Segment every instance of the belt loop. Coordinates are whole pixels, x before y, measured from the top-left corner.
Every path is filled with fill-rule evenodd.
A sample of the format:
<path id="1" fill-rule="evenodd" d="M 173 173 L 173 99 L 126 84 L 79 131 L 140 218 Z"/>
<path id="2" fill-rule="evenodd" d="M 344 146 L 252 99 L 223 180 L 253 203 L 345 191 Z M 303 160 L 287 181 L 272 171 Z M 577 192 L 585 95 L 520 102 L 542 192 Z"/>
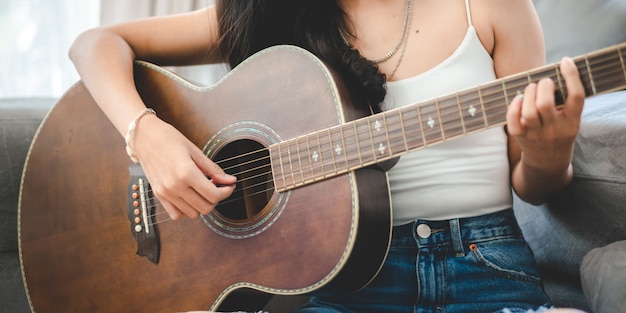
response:
<path id="1" fill-rule="evenodd" d="M 449 219 L 452 243 L 457 257 L 465 256 L 465 252 L 464 252 L 460 229 L 460 226 L 459 219 L 451 219 L 450 221 Z"/>

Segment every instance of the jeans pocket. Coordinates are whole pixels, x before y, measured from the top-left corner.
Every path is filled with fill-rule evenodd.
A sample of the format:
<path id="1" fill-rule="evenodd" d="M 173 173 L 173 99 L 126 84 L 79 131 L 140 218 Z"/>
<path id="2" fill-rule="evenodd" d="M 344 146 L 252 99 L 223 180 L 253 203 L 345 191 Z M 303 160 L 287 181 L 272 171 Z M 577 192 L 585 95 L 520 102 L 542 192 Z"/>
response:
<path id="1" fill-rule="evenodd" d="M 507 238 L 502 238 L 486 241 L 473 243 L 469 246 L 471 255 L 475 262 L 492 272 L 503 277 L 537 284 L 541 284 L 541 279 L 537 269 L 536 263 L 533 255 L 527 244 L 523 238 L 516 238 L 511 237 Z"/>

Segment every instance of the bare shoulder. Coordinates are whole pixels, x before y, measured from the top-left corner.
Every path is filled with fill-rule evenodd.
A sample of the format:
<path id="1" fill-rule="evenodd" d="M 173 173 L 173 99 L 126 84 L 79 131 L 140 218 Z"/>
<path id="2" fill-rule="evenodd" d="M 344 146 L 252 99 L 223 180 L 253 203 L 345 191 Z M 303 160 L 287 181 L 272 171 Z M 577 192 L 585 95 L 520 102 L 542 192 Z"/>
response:
<path id="1" fill-rule="evenodd" d="M 483 44 L 493 57 L 496 74 L 500 77 L 515 73 L 539 66 L 545 63 L 545 50 L 542 30 L 532 0 L 471 0 L 472 15 L 474 24 Z"/>

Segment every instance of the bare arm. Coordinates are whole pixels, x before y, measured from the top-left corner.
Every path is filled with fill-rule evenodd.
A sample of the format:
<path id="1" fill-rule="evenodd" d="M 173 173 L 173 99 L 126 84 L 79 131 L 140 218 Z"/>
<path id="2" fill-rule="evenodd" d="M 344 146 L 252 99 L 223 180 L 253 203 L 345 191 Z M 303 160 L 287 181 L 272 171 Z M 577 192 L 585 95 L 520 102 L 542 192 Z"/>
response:
<path id="1" fill-rule="evenodd" d="M 531 84 L 524 91 L 523 102 L 521 96 L 512 101 L 507 114 L 507 127 L 509 138 L 509 158 L 511 169 L 511 184 L 520 198 L 535 204 L 545 202 L 549 196 L 564 188 L 571 181 L 573 174 L 571 163 L 574 141 L 579 128 L 581 111 L 584 99 L 584 92 L 575 68 L 567 59 L 562 66 L 563 74 L 566 80 L 569 96 L 565 105 L 559 108 L 555 107 L 554 90 L 554 83 L 547 79 Z M 538 67 L 545 64 L 545 50 L 539 22 L 530 0 L 514 0 L 510 1 L 492 1 L 494 38 L 493 55 L 496 72 L 499 77 L 505 76 Z"/>
<path id="2" fill-rule="evenodd" d="M 125 137 L 129 123 L 147 109 L 136 91 L 133 76 L 133 60 L 140 59 L 163 65 L 178 65 L 221 61 L 217 49 L 218 36 L 216 15 L 214 7 L 185 14 L 146 19 L 90 30 L 80 35 L 70 49 L 70 56 L 82 80 L 98 104 L 120 133 Z M 139 159 L 157 197 L 172 218 L 177 219 L 184 216 L 193 217 L 210 212 L 218 202 L 229 196 L 233 189 L 235 178 L 226 174 L 178 131 L 153 115 L 146 115 L 138 122 L 131 139 L 134 152 Z"/>
<path id="3" fill-rule="evenodd" d="M 70 57 L 83 81 L 92 94 L 96 101 L 111 120 L 121 134 L 125 134 L 128 123 L 145 108 L 135 89 L 132 71 L 132 63 L 136 58 L 164 65 L 176 65 L 193 64 L 219 61 L 219 56 L 216 51 L 218 34 L 214 7 L 180 15 L 145 19 L 86 31 L 77 38 L 70 49 Z"/>

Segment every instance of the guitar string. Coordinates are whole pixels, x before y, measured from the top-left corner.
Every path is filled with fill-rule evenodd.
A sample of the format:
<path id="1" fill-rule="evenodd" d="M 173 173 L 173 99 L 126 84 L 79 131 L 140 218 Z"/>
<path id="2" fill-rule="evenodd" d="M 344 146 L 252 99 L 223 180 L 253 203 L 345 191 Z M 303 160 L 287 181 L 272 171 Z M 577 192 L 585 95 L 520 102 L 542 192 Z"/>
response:
<path id="1" fill-rule="evenodd" d="M 446 107 L 440 107 L 440 110 L 445 110 L 449 108 L 454 108 L 451 113 L 447 113 L 441 114 L 440 115 L 442 118 L 449 125 L 451 125 L 455 127 L 453 128 L 461 129 L 463 125 L 463 121 L 460 120 L 462 119 L 456 119 L 457 115 L 460 113 L 456 111 L 457 105 L 455 104 L 451 104 L 453 105 L 449 105 Z M 401 143 L 405 141 L 406 141 L 404 137 L 400 137 L 399 140 L 401 141 L 397 141 L 397 136 L 394 138 L 393 136 L 391 142 L 396 143 L 400 142 Z M 456 118 L 451 122 L 446 119 L 446 117 L 450 115 L 452 115 Z M 480 102 L 480 97 L 470 98 L 476 102 Z M 262 159 L 257 159 L 259 160 L 253 160 L 247 163 L 258 162 Z M 269 174 L 272 172 L 265 172 L 267 173 L 262 173 L 256 176 Z M 330 151 L 331 150 L 326 150 L 322 152 L 325 153 L 329 153 Z M 436 106 L 435 102 L 428 105 L 432 106 Z M 249 171 L 255 170 L 259 168 L 253 168 L 248 170 Z M 494 116 L 492 115 L 487 115 L 488 118 Z M 350 142 L 356 145 L 358 143 L 354 142 Z M 257 153 L 263 150 L 258 150 L 260 151 L 258 151 L 252 153 Z M 262 158 L 265 159 L 269 158 L 267 157 Z M 350 145 L 346 145 L 347 148 Z M 268 149 L 262 149 L 266 151 Z M 267 165 L 263 166 L 267 168 Z M 232 159 L 236 158 L 235 156 L 234 158 L 230 158 Z M 323 145 L 326 146 L 326 143 Z M 444 132 L 445 134 L 445 130 L 444 128 Z M 489 96 L 489 94 L 486 95 Z M 332 149 L 332 147 L 329 148 Z M 451 123 L 454 122 L 456 123 Z M 482 126 L 481 129 L 483 128 Z M 398 131 L 400 130 L 395 130 Z M 234 165 L 237 166 L 239 165 Z M 254 178 L 256 177 L 251 177 Z"/>
<path id="2" fill-rule="evenodd" d="M 271 181 L 261 182 L 254 185 L 246 187 L 249 188 L 258 187 L 259 185 L 263 185 L 268 183 L 272 181 L 270 180 Z M 265 172 L 267 173 L 262 173 L 256 176 L 257 177 L 261 175 L 266 175 L 272 173 L 270 172 Z M 398 136 L 394 137 L 396 138 L 392 137 L 390 141 L 394 141 L 398 139 Z M 402 142 L 406 141 L 405 137 L 400 137 L 400 141 Z M 266 192 L 272 189 L 266 189 L 259 192 Z M 452 114 L 456 116 L 457 114 L 458 113 L 453 110 Z M 462 123 L 458 123 L 457 128 L 461 128 L 459 127 Z M 478 98 L 471 99 L 473 100 L 477 100 L 480 98 L 476 97 Z M 233 199 L 232 201 L 241 200 L 239 199 Z M 240 190 L 243 191 L 247 189 L 245 188 Z M 449 106 L 452 107 L 456 107 L 453 105 Z M 262 167 L 269 167 L 266 165 Z M 600 76 L 597 78 L 601 78 Z M 618 71 L 617 71 L 615 72 L 620 72 Z M 612 76 L 611 76 L 609 77 L 614 77 Z M 353 143 L 356 144 L 356 142 Z M 325 152 L 330 152 L 328 151 L 327 151 Z"/>
<path id="3" fill-rule="evenodd" d="M 479 103 L 481 102 L 481 97 L 476 97 L 469 100 L 474 100 Z M 458 120 L 462 123 L 456 124 L 452 124 L 458 128 L 461 128 L 458 126 L 462 126 L 463 121 L 459 119 Z M 456 110 L 452 110 L 450 114 L 455 116 L 456 117 L 458 112 Z M 526 79 L 523 77 L 519 78 L 523 80 L 524 80 L 523 85 L 527 85 Z M 559 80 L 562 84 L 562 80 L 558 77 L 553 77 L 553 80 Z M 448 107 L 452 107 L 456 108 L 458 106 L 455 104 L 453 104 Z M 442 114 L 444 115 L 439 115 L 444 119 L 446 118 L 446 114 Z M 506 98 L 501 98 L 493 100 L 492 101 L 492 102 L 496 100 L 503 100 Z M 326 151 L 322 151 L 326 153 L 330 152 L 331 151 L 327 150 Z M 498 89 L 497 93 L 501 95 L 501 93 Z M 428 105 L 434 105 L 433 103 L 429 103 Z M 443 107 L 442 109 L 447 109 L 447 107 Z M 522 87 L 520 86 L 512 86 L 515 87 Z M 399 139 L 404 141 L 404 138 Z M 560 75 L 556 74 L 554 74 L 558 76 Z M 456 121 L 457 119 L 456 119 L 452 121 Z M 448 122 L 450 121 L 445 120 Z M 484 95 L 483 98 L 485 98 Z M 609 76 L 612 77 L 614 76 Z M 486 116 L 489 117 L 491 116 Z"/>
<path id="4" fill-rule="evenodd" d="M 593 77 L 597 85 L 597 81 L 608 78 L 615 78 L 614 72 L 622 72 L 622 70 L 618 67 L 612 66 L 615 70 L 610 73 L 603 73 L 599 75 L 596 75 Z M 555 82 L 555 86 L 564 85 L 564 81 L 561 77 L 560 72 L 555 74 L 551 77 Z M 398 142 L 398 137 L 401 143 L 407 140 L 404 138 L 404 134 L 400 134 L 401 136 L 395 135 L 397 136 L 388 138 L 388 141 L 393 142 L 391 141 Z M 259 185 L 263 185 L 272 182 L 272 180 L 269 180 L 265 182 L 260 182 L 254 185 L 250 186 L 246 188 L 240 189 L 240 192 L 244 191 L 248 188 L 258 187 Z M 470 98 L 469 100 L 477 101 L 479 104 L 481 99 L 486 97 L 479 93 L 479 97 Z M 257 150 L 246 154 L 247 155 L 251 155 L 257 153 L 263 152 L 269 150 L 266 148 Z M 580 71 L 582 77 L 584 72 L 588 72 L 586 63 L 582 68 L 583 69 L 579 68 L 579 73 Z M 237 201 L 244 198 L 238 198 L 234 199 L 230 199 L 222 202 L 223 205 L 230 202 Z M 527 82 L 523 82 L 519 84 L 508 88 L 511 89 L 517 87 L 521 87 L 527 85 Z M 502 101 L 507 99 L 506 95 L 505 97 L 497 97 L 489 102 L 494 102 L 498 100 Z M 273 190 L 273 188 L 269 188 L 265 190 L 258 191 L 250 195 L 267 192 Z M 457 128 L 463 124 L 463 119 L 454 119 L 453 121 L 458 123 Z M 457 116 L 461 113 L 452 109 L 452 112 L 447 114 L 448 115 L 452 115 Z M 458 105 L 449 105 L 448 107 L 440 108 L 440 111 L 453 107 L 458 107 Z M 246 163 L 257 162 L 262 159 L 266 159 L 269 157 L 265 155 L 265 157 L 258 160 L 253 160 Z M 231 161 L 241 157 L 241 155 L 228 159 L 228 161 Z M 601 60 L 596 60 L 595 64 L 603 63 L 605 60 L 599 59 Z M 500 91 L 496 91 L 491 93 L 491 95 L 496 94 L 500 94 L 504 93 Z M 332 153 L 333 148 L 331 146 L 330 149 L 325 151 L 325 153 Z M 271 174 L 271 171 L 257 175 L 257 177 L 261 175 L 267 175 Z M 508 103 L 503 106 L 502 104 L 495 106 L 496 108 L 500 107 L 504 107 L 508 106 Z M 427 103 L 425 106 L 429 106 L 436 105 L 436 101 L 435 103 Z M 269 165 L 265 165 L 256 169 L 265 167 L 269 167 Z M 522 75 L 519 80 L 524 80 Z M 159 204 L 158 202 L 155 202 L 155 206 Z M 605 68 L 611 65 L 605 65 L 604 68 Z M 528 73 L 528 75 L 532 76 L 532 73 Z M 162 214 L 167 212 L 161 212 L 158 214 Z M 356 145 L 357 145 L 357 142 L 352 142 Z M 485 116 L 488 118 L 490 115 Z M 616 81 L 622 81 L 620 79 Z M 494 85 L 498 85 L 495 82 Z M 358 134 L 354 135 L 358 137 Z M 221 161 L 226 161 L 226 159 Z M 153 201 L 155 199 L 150 199 Z M 446 114 L 443 114 L 444 117 Z M 493 114 L 490 116 L 493 117 Z M 465 101 L 468 103 L 469 101 Z"/>

